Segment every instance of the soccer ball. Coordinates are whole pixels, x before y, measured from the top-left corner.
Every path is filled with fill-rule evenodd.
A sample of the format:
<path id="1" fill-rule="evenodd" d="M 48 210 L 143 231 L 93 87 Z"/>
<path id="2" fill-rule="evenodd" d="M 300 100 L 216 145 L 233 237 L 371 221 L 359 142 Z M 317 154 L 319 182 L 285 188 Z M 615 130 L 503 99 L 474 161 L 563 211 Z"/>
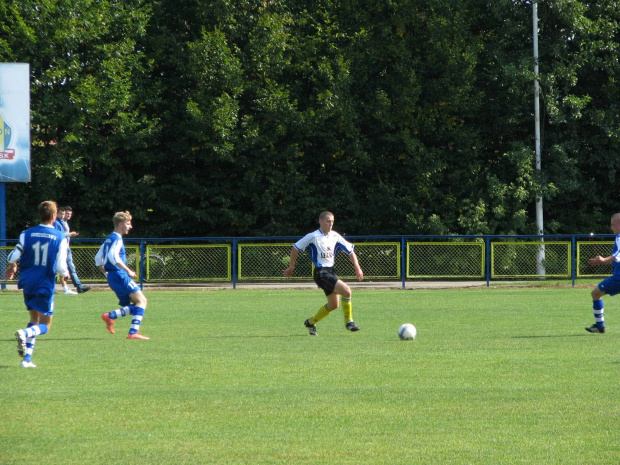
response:
<path id="1" fill-rule="evenodd" d="M 406 324 L 401 325 L 398 330 L 398 335 L 401 340 L 411 340 L 415 339 L 417 335 L 417 331 L 415 326 L 414 325 L 409 323 L 404 323 Z"/>

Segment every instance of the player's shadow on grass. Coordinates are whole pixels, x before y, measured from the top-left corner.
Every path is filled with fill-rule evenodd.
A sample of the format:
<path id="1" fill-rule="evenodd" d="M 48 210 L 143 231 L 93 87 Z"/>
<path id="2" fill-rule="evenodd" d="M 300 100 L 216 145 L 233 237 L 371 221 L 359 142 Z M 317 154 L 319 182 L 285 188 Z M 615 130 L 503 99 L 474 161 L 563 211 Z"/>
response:
<path id="1" fill-rule="evenodd" d="M 53 341 L 85 341 L 100 340 L 104 338 L 85 337 L 79 338 L 49 338 L 42 336 L 37 338 L 36 344 Z M 16 342 L 15 338 L 10 339 L 0 339 L 0 342 Z"/>
<path id="2" fill-rule="evenodd" d="M 221 338 L 281 338 L 304 337 L 310 337 L 306 334 L 301 334 L 279 335 L 235 335 L 231 334 L 227 335 L 208 335 L 204 336 L 209 339 L 210 338 L 216 339 Z"/>
<path id="3" fill-rule="evenodd" d="M 517 336 L 511 336 L 511 338 L 516 339 L 521 339 L 542 338 L 558 338 L 579 337 L 592 337 L 587 334 L 568 334 L 564 335 L 539 335 Z"/>

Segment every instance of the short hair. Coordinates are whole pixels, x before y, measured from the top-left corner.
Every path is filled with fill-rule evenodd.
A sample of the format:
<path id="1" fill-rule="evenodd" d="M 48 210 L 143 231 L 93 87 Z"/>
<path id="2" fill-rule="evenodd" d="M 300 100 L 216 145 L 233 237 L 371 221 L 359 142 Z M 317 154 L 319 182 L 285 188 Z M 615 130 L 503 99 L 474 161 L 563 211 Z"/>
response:
<path id="1" fill-rule="evenodd" d="M 44 201 L 40 204 L 38 208 L 38 212 L 39 218 L 42 223 L 46 223 L 50 221 L 54 215 L 56 215 L 58 211 L 57 205 L 55 201 L 47 200 L 49 201 Z"/>
<path id="2" fill-rule="evenodd" d="M 115 227 L 122 223 L 124 223 L 132 220 L 132 217 L 129 211 L 126 211 L 122 212 L 117 212 L 113 217 L 113 222 Z"/>
<path id="3" fill-rule="evenodd" d="M 66 211 L 72 211 L 72 207 L 70 206 L 66 206 L 62 208 Z"/>
<path id="4" fill-rule="evenodd" d="M 57 211 L 59 212 L 63 212 L 67 209 L 64 207 L 57 207 Z"/>
<path id="5" fill-rule="evenodd" d="M 612 215 L 611 219 L 612 221 L 616 221 L 620 219 L 620 213 L 615 213 L 617 214 Z"/>
<path id="6" fill-rule="evenodd" d="M 328 211 L 322 211 L 319 216 L 319 220 L 321 220 L 325 218 L 326 216 L 331 215 L 333 218 L 334 216 L 334 214 L 332 212 Z"/>

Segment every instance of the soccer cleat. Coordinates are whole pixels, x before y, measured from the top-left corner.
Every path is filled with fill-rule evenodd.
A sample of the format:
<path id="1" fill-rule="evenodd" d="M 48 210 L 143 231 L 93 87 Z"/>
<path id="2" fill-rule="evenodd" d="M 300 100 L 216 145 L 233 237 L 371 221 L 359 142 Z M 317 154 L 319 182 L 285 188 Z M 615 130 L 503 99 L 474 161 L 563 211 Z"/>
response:
<path id="1" fill-rule="evenodd" d="M 23 330 L 20 330 L 16 331 L 15 336 L 17 343 L 17 350 L 18 354 L 20 357 L 24 357 L 25 352 L 26 348 L 26 336 Z"/>
<path id="2" fill-rule="evenodd" d="M 77 295 L 77 292 L 73 291 L 69 289 L 67 289 L 63 291 L 63 294 L 68 295 Z"/>
<path id="3" fill-rule="evenodd" d="M 84 293 L 87 292 L 93 288 L 89 286 L 84 286 L 79 288 L 78 289 L 78 294 Z"/>
<path id="4" fill-rule="evenodd" d="M 105 323 L 108 330 L 111 334 L 115 334 L 114 323 L 115 325 L 115 320 L 110 318 L 109 316 L 109 312 L 108 312 L 101 314 L 101 318 Z"/>
<path id="5" fill-rule="evenodd" d="M 318 335 L 316 331 L 316 325 L 314 325 L 310 324 L 308 319 L 307 318 L 304 322 L 304 325 L 308 328 L 309 332 L 309 335 L 313 336 L 317 336 Z"/>
<path id="6" fill-rule="evenodd" d="M 128 339 L 138 339 L 147 340 L 151 338 L 141 334 L 138 332 L 139 333 L 130 334 L 125 338 Z"/>
<path id="7" fill-rule="evenodd" d="M 25 368 L 36 368 L 36 365 L 31 361 L 25 361 L 25 360 L 20 363 L 20 367 Z"/>
<path id="8" fill-rule="evenodd" d="M 596 325 L 594 325 L 590 327 L 586 327 L 585 330 L 591 333 L 605 333 L 605 327 L 600 327 Z"/>
<path id="9" fill-rule="evenodd" d="M 347 330 L 354 332 L 359 331 L 360 329 L 355 323 L 354 321 L 349 321 L 345 326 Z"/>

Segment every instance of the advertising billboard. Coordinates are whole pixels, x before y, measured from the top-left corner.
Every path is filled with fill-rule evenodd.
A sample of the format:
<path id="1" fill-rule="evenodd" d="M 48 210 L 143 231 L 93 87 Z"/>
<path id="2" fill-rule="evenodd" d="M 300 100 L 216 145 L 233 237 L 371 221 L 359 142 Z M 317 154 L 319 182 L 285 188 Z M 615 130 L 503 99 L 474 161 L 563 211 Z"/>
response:
<path id="1" fill-rule="evenodd" d="M 17 63 L 0 63 L 0 183 L 7 182 L 31 182 L 30 155 L 30 75 L 29 64 Z"/>

